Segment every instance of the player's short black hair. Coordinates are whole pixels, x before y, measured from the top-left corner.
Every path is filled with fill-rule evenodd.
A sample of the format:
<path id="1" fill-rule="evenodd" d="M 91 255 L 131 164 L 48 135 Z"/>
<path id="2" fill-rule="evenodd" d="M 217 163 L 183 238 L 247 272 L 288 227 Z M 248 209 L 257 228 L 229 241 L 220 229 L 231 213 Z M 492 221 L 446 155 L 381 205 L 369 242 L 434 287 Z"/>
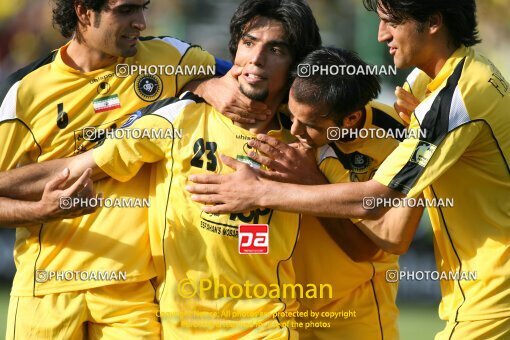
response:
<path id="1" fill-rule="evenodd" d="M 363 0 L 365 6 L 368 10 L 373 11 L 382 10 L 385 14 L 389 16 L 390 20 L 398 24 L 410 19 L 422 23 L 426 23 L 431 16 L 438 13 L 442 15 L 444 24 L 447 28 L 454 46 L 457 47 L 461 45 L 472 46 L 481 42 L 477 28 L 476 9 L 476 5 L 475 0 Z"/>
<path id="2" fill-rule="evenodd" d="M 107 8 L 108 6 L 108 0 L 53 0 L 55 4 L 53 10 L 53 16 L 52 21 L 54 26 L 58 26 L 60 33 L 66 38 L 71 38 L 76 31 L 78 26 L 78 18 L 76 13 L 75 6 L 77 3 L 81 3 L 86 9 L 90 9 L 98 13 Z"/>
<path id="3" fill-rule="evenodd" d="M 341 121 L 349 114 L 360 110 L 372 100 L 376 98 L 381 91 L 381 87 L 377 76 L 371 74 L 367 75 L 356 74 L 351 76 L 349 72 L 338 72 L 331 73 L 313 72 L 303 75 L 303 71 L 294 72 L 295 79 L 292 85 L 292 91 L 294 99 L 301 103 L 312 105 L 326 105 L 328 112 L 324 112 L 324 117 L 330 118 L 340 125 Z M 367 65 L 356 53 L 343 49 L 331 47 L 323 47 L 312 52 L 304 58 L 299 67 L 319 65 L 326 69 L 328 66 L 353 65 L 357 71 L 361 67 L 367 69 Z"/>
<path id="4" fill-rule="evenodd" d="M 239 6 L 231 19 L 230 28 L 230 32 L 231 36 L 229 44 L 229 49 L 233 59 L 237 52 L 239 42 L 245 33 L 248 24 L 256 17 L 264 17 L 281 22 L 286 32 L 290 50 L 295 64 L 297 63 L 311 51 L 321 46 L 321 38 L 318 26 L 314 17 L 312 11 L 306 2 L 302 0 L 245 0 Z"/>

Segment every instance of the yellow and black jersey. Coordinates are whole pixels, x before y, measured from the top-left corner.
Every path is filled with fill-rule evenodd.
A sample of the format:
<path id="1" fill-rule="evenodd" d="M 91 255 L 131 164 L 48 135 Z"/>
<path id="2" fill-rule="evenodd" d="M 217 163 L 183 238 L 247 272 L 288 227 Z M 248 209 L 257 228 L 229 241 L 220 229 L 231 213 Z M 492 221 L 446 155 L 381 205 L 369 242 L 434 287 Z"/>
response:
<path id="1" fill-rule="evenodd" d="M 440 309 L 440 318 L 453 322 L 500 318 L 510 316 L 510 264 L 508 257 L 508 246 L 510 239 L 510 143 L 510 97 L 509 84 L 491 62 L 470 48 L 461 47 L 449 58 L 437 77 L 428 83 L 424 99 L 412 115 L 411 128 L 420 129 L 426 134 L 420 138 L 405 139 L 380 167 L 374 178 L 378 182 L 411 196 L 416 196 L 423 191 L 426 198 L 436 203 L 436 207 L 429 209 L 435 240 L 435 247 L 438 270 L 447 273 L 460 273 L 459 280 L 441 280 L 442 298 Z M 425 75 L 418 72 L 414 78 L 421 84 L 426 83 Z M 424 93 L 423 86 L 419 85 L 422 90 L 411 91 Z"/>
<path id="2" fill-rule="evenodd" d="M 248 163 L 247 154 L 252 150 L 247 142 L 257 136 L 236 125 L 198 97 L 188 92 L 179 99 L 168 99 L 157 102 L 134 115 L 135 121 L 129 128 L 160 133 L 170 131 L 166 139 L 156 135 L 143 139 L 107 140 L 101 147 L 94 150 L 94 160 L 108 175 L 120 181 L 130 181 L 144 163 L 153 163 L 150 187 L 152 202 L 149 212 L 149 223 L 152 251 L 158 274 L 158 290 L 164 338 L 172 339 L 209 338 L 213 339 L 245 337 L 254 338 L 277 338 L 290 336 L 294 332 L 278 322 L 286 319 L 272 317 L 277 312 L 297 310 L 297 302 L 294 296 L 274 293 L 275 286 L 295 283 L 293 266 L 290 260 L 299 233 L 299 215 L 265 209 L 236 214 L 213 215 L 202 212 L 202 205 L 192 201 L 186 187 L 189 175 L 207 173 L 229 173 L 234 171 L 220 161 L 220 153 Z M 289 131 L 282 129 L 268 133 L 287 142 L 292 138 Z M 246 235 L 243 225 L 263 225 L 260 234 Z M 253 241 L 260 236 L 259 249 L 244 249 L 247 244 L 258 245 L 249 241 L 253 235 Z M 273 295 L 266 295 L 273 288 Z"/>
<path id="3" fill-rule="evenodd" d="M 308 339 L 398 339 L 398 310 L 395 302 L 398 284 L 385 282 L 386 270 L 398 270 L 398 256 L 381 251 L 374 262 L 354 262 L 332 239 L 316 217 L 303 214 L 300 236 L 295 252 L 294 259 L 297 283 L 332 284 L 334 294 L 332 299 L 300 299 L 300 311 L 329 312 L 345 312 L 347 316 L 336 320 L 322 317 L 318 319 L 308 318 L 303 322 L 323 321 L 331 326 L 310 328 L 299 336 Z M 368 181 L 375 173 L 384 160 L 399 144 L 398 140 L 390 137 L 385 139 L 359 138 L 350 142 L 337 142 L 320 148 L 317 153 L 317 161 L 320 168 L 330 183 L 342 183 Z M 382 129 L 389 132 L 388 136 L 398 136 L 405 127 L 393 108 L 373 101 L 365 107 L 366 116 L 364 129 Z"/>
<path id="4" fill-rule="evenodd" d="M 119 58 L 118 62 L 106 68 L 86 73 L 80 72 L 63 63 L 62 54 L 67 45 L 12 75 L 0 87 L 0 170 L 7 170 L 31 163 L 72 156 L 86 151 L 102 143 L 102 131 L 116 129 L 126 120 L 130 113 L 160 98 L 175 96 L 192 77 L 136 74 L 128 75 L 124 74 L 126 65 L 214 65 L 214 58 L 198 47 L 194 47 L 174 38 L 164 37 L 139 41 L 137 54 L 129 58 Z M 116 283 L 110 280 L 57 279 L 59 273 L 79 271 L 94 272 L 115 272 L 130 281 L 147 280 L 155 275 L 151 259 L 147 226 L 147 209 L 142 208 L 100 208 L 92 215 L 22 228 L 18 228 L 14 253 L 17 269 L 12 292 L 13 296 L 32 296 L 84 289 Z M 149 169 L 145 169 L 141 174 L 125 185 L 110 179 L 97 182 L 95 189 L 109 199 L 123 199 L 144 198 L 148 197 Z"/>

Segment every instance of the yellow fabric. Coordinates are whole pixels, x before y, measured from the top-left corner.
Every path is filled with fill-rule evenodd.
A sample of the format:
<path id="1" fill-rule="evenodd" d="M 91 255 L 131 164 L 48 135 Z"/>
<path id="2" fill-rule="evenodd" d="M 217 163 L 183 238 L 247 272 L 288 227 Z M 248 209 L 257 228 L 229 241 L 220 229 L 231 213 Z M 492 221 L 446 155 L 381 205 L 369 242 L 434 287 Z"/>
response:
<path id="1" fill-rule="evenodd" d="M 12 84 L 4 98 L 0 110 L 0 170 L 11 169 L 25 164 L 72 156 L 87 151 L 100 144 L 101 140 L 89 141 L 84 139 L 84 132 L 87 128 L 110 129 L 117 128 L 127 119 L 127 115 L 148 104 L 135 93 L 136 75 L 125 78 L 116 77 L 114 73 L 116 65 L 88 73 L 80 73 L 63 63 L 60 49 L 53 60 L 26 75 L 19 81 Z M 17 270 L 13 285 L 12 296 L 31 296 L 85 289 L 110 284 L 106 281 L 58 281 L 36 282 L 33 275 L 37 270 L 60 271 L 88 271 L 106 270 L 127 272 L 129 281 L 141 281 L 149 279 L 155 275 L 151 259 L 147 226 L 147 208 L 100 208 L 92 215 L 23 228 L 18 228 L 14 253 Z M 169 41 L 156 39 L 140 42 L 138 53 L 133 58 L 119 59 L 118 64 L 137 64 L 142 65 L 165 64 L 175 65 L 214 64 L 214 57 L 196 47 L 187 49 L 185 58 L 181 59 L 183 51 L 183 42 L 178 42 L 180 50 Z M 143 198 L 148 196 L 149 170 L 145 169 L 126 185 L 110 179 L 97 182 L 95 190 L 104 194 L 104 198 L 120 199 Z M 189 79 L 171 76 L 161 76 L 163 86 L 161 97 L 174 97 L 180 88 L 176 88 L 176 82 L 181 86 Z M 121 107 L 95 114 L 93 100 L 117 94 Z M 59 109 L 67 115 L 67 125 L 56 125 Z M 107 82 L 108 93 L 99 94 L 101 82 Z"/>
<path id="2" fill-rule="evenodd" d="M 381 328 L 385 339 L 398 339 L 398 309 L 395 303 L 398 284 L 385 282 L 386 270 L 398 270 L 398 256 L 383 252 L 378 260 L 373 262 L 354 262 L 335 242 L 315 217 L 304 215 L 302 219 L 300 238 L 296 247 L 294 258 L 297 282 L 301 283 L 328 284 L 333 285 L 333 299 L 300 299 L 300 310 L 304 312 L 311 310 L 319 313 L 328 312 L 356 312 L 356 317 L 334 319 L 326 317 L 321 319 L 301 318 L 300 321 L 317 323 L 321 321 L 325 324 L 301 330 L 300 337 L 312 339 L 372 339 L 381 338 Z M 398 146 L 398 141 L 392 138 L 386 139 L 372 139 L 359 139 L 346 143 L 336 143 L 341 152 L 345 154 L 348 159 L 353 160 L 352 154 L 357 152 L 371 159 L 364 162 L 365 167 L 349 170 L 344 167 L 329 145 L 318 150 L 318 160 L 321 170 L 331 183 L 344 183 L 354 181 L 368 181 L 383 161 Z M 401 121 L 392 107 L 373 102 L 366 107 L 366 118 L 364 129 L 382 128 L 373 124 L 373 108 L 379 109 L 379 114 L 384 114 L 401 124 Z"/>
<path id="3" fill-rule="evenodd" d="M 411 122 L 412 127 L 425 126 L 427 117 L 435 115 L 438 111 L 432 103 L 437 99 L 450 110 L 446 111 L 448 123 L 438 118 L 432 129 L 442 137 L 436 142 L 409 139 L 403 142 L 382 165 L 374 178 L 378 182 L 416 197 L 422 190 L 427 199 L 453 200 L 454 208 L 428 208 L 435 238 L 436 259 L 439 272 L 460 272 L 466 275 L 476 275 L 476 280 L 441 281 L 442 299 L 439 311 L 441 319 L 452 321 L 469 321 L 510 317 L 510 263 L 508 259 L 508 246 L 510 239 L 510 130 L 509 110 L 510 104 L 509 84 L 489 61 L 469 48 L 460 47 L 446 63 L 438 76 L 427 87 L 431 93 L 417 108 Z M 446 85 L 449 78 L 454 79 L 460 70 L 460 77 L 454 87 Z M 404 177 L 404 166 L 408 175 Z"/>
<path id="4" fill-rule="evenodd" d="M 62 340 L 77 339 L 160 339 L 160 324 L 157 317 L 158 307 L 154 300 L 155 291 L 149 281 L 93 288 L 88 290 L 45 295 L 41 297 L 11 297 L 9 307 L 6 340 L 20 339 Z"/>
<path id="5" fill-rule="evenodd" d="M 107 140 L 102 147 L 94 150 L 95 162 L 107 173 L 118 180 L 125 181 L 133 177 L 144 162 L 157 162 L 152 167 L 150 220 L 151 246 L 158 274 L 158 296 L 160 307 L 164 339 L 189 339 L 252 338 L 265 337 L 272 339 L 294 337 L 295 333 L 277 322 L 272 315 L 280 311 L 297 311 L 297 302 L 295 298 L 254 298 L 248 294 L 235 298 L 223 293 L 215 296 L 214 292 L 204 289 L 202 299 L 193 294 L 193 289 L 189 286 L 199 287 L 200 282 L 210 282 L 213 287 L 250 284 L 270 287 L 275 284 L 295 283 L 294 271 L 290 259 L 297 239 L 299 228 L 299 215 L 264 209 L 240 214 L 210 215 L 201 211 L 201 205 L 193 202 L 185 189 L 190 175 L 204 173 L 229 173 L 234 170 L 223 164 L 219 156 L 223 154 L 234 158 L 246 156 L 250 149 L 246 143 L 256 135 L 236 126 L 228 119 L 195 96 L 187 93 L 178 101 L 163 101 L 156 106 L 147 108 L 142 117 L 133 124 L 131 128 L 141 128 L 147 131 L 162 129 L 182 130 L 182 138 L 170 138 Z M 238 254 L 238 225 L 246 223 L 269 224 L 269 254 Z M 291 134 L 285 129 L 268 132 L 286 142 L 291 140 Z M 234 313 L 244 312 L 243 317 L 235 317 Z M 185 298 L 183 293 L 190 292 L 192 296 Z"/>
<path id="6" fill-rule="evenodd" d="M 510 338 L 510 318 L 501 318 L 499 319 L 493 319 L 474 321 L 452 322 L 447 322 L 445 329 L 436 335 L 435 340 L 477 340 L 481 339 L 488 340 L 505 340 Z"/>

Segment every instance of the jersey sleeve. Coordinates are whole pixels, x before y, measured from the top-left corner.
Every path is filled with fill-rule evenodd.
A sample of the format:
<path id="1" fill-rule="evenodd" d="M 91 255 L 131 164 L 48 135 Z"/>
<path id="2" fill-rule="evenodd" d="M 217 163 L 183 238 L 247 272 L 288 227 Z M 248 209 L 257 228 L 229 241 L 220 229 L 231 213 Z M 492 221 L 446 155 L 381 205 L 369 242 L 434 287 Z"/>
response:
<path id="1" fill-rule="evenodd" d="M 448 133 L 441 142 L 440 145 L 435 145 L 429 141 L 417 139 L 407 139 L 403 141 L 383 163 L 376 173 L 373 179 L 382 184 L 405 194 L 409 197 L 417 197 L 426 187 L 430 185 L 460 159 L 482 130 L 482 123 L 471 122 L 456 129 Z"/>
<path id="2" fill-rule="evenodd" d="M 186 51 L 178 64 L 183 67 L 187 65 L 197 70 L 197 73 L 183 74 L 177 75 L 177 93 L 180 93 L 184 86 L 190 81 L 202 79 L 209 78 L 216 75 L 216 60 L 213 56 L 204 50 L 200 47 L 191 45 Z M 206 72 L 212 68 L 215 70 L 215 72 Z"/>
<path id="3" fill-rule="evenodd" d="M 136 175 L 144 163 L 153 163 L 164 159 L 171 148 L 176 139 L 165 137 L 165 131 L 171 128 L 173 132 L 178 128 L 175 124 L 179 117 L 183 115 L 192 100 L 182 99 L 186 97 L 187 93 L 179 98 L 170 98 L 159 101 L 136 112 L 128 120 L 121 128 L 130 131 L 114 134 L 124 138 L 106 138 L 103 144 L 92 152 L 96 164 L 109 176 L 121 182 L 126 182 Z"/>
<path id="4" fill-rule="evenodd" d="M 9 79 L 2 84 L 0 91 L 0 171 L 5 171 L 31 162 L 30 158 L 35 158 L 41 153 L 38 149 L 34 134 L 29 125 L 19 118 L 17 113 L 20 109 L 20 104 L 18 96 L 18 92 L 19 82 L 13 83 L 8 81 Z M 31 155 L 32 150 L 35 154 Z"/>

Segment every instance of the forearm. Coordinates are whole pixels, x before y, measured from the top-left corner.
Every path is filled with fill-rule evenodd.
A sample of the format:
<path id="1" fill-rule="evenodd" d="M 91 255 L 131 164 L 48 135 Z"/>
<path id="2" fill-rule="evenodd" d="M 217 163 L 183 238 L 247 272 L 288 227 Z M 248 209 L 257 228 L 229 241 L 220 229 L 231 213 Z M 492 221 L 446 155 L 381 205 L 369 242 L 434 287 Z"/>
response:
<path id="1" fill-rule="evenodd" d="M 0 197 L 0 228 L 14 228 L 39 223 L 43 223 L 41 213 L 41 208 L 38 202 L 13 200 L 8 198 Z"/>
<path id="2" fill-rule="evenodd" d="M 325 218 L 321 217 L 319 219 L 322 225 L 338 246 L 355 262 L 360 262 L 373 260 L 380 250 L 380 248 L 371 240 L 351 221 L 347 219 L 341 219 Z"/>
<path id="3" fill-rule="evenodd" d="M 0 197 L 6 197 L 17 200 L 30 200 L 35 201 L 40 199 L 44 190 L 46 184 L 54 177 L 68 167 L 70 174 L 67 183 L 73 183 L 88 167 L 93 170 L 92 179 L 97 180 L 106 176 L 95 163 L 92 155 L 92 151 L 89 152 L 69 158 L 58 159 L 45 162 L 32 164 L 5 172 L 0 173 Z"/>
<path id="4" fill-rule="evenodd" d="M 400 255 L 406 253 L 412 241 L 418 227 L 423 212 L 423 208 L 404 208 L 392 208 L 382 217 L 376 221 L 365 220 L 356 224 L 358 228 L 374 242 L 377 246 L 386 251 L 391 253 Z"/>
<path id="5" fill-rule="evenodd" d="M 306 186 L 274 182 L 262 180 L 257 190 L 258 196 L 255 200 L 257 205 L 262 208 L 271 208 L 277 210 L 282 210 L 324 217 L 349 218 L 376 219 L 381 217 L 390 208 L 384 207 L 377 207 L 373 209 L 365 209 L 363 206 L 364 199 L 371 197 L 399 197 L 403 195 L 384 186 L 374 181 L 354 183 L 347 183 L 316 186 Z"/>
<path id="6" fill-rule="evenodd" d="M 27 165 L 23 167 L 0 173 L 0 197 L 7 197 L 12 199 L 25 200 L 30 200 L 34 201 L 40 199 L 44 190 L 44 186 L 50 179 L 69 165 L 69 159 L 60 159 L 52 161 Z"/>

